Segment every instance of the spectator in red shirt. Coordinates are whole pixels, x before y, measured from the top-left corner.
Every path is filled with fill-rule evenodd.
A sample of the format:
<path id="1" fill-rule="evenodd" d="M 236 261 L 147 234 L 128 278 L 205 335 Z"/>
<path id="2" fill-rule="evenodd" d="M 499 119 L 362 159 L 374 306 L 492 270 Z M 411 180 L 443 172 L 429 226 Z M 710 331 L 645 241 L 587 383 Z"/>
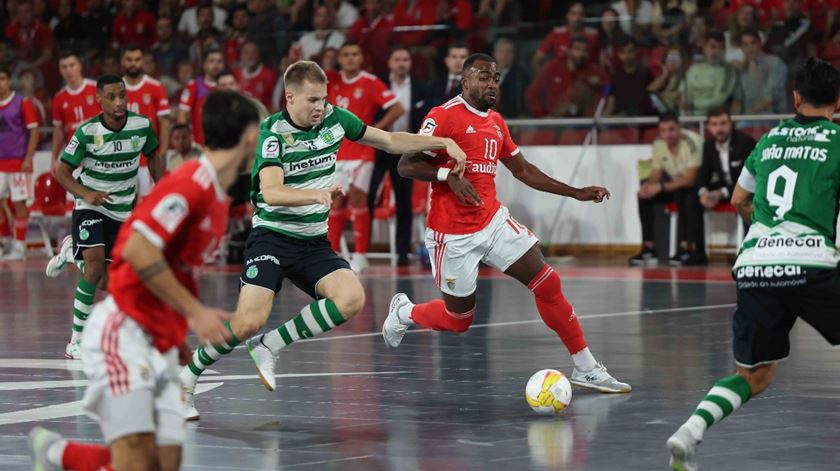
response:
<path id="1" fill-rule="evenodd" d="M 557 117 L 569 117 L 592 116 L 599 100 L 602 88 L 607 78 L 602 69 L 589 61 L 589 44 L 584 36 L 574 36 L 565 57 L 555 59 L 544 66 L 526 92 L 526 106 L 534 117 L 552 116 Z"/>
<path id="2" fill-rule="evenodd" d="M 122 10 L 116 16 L 113 21 L 112 32 L 112 38 L 115 48 L 121 45 L 134 43 L 139 44 L 145 44 L 154 41 L 154 37 L 156 29 L 156 20 L 155 15 L 146 10 L 141 8 L 140 0 L 122 0 Z"/>
<path id="3" fill-rule="evenodd" d="M 566 14 L 566 26 L 554 28 L 543 40 L 533 58 L 532 65 L 534 71 L 538 71 L 543 63 L 549 58 L 564 58 L 574 36 L 582 36 L 587 39 L 589 60 L 598 64 L 599 56 L 599 39 L 597 29 L 584 26 L 584 7 L 582 2 L 575 2 L 569 8 Z"/>
<path id="4" fill-rule="evenodd" d="M 398 0 L 393 10 L 394 26 L 430 26 L 435 24 L 438 19 L 438 5 L 441 0 Z M 396 42 L 412 46 L 417 46 L 422 45 L 430 38 L 430 32 L 421 30 L 420 31 L 402 32 L 395 35 Z"/>
<path id="5" fill-rule="evenodd" d="M 756 9 L 759 15 L 759 22 L 762 27 L 766 27 L 785 18 L 784 8 L 783 10 L 782 0 L 730 0 L 729 5 L 729 14 L 735 14 L 740 7 L 745 4 L 753 5 Z"/>
<path id="6" fill-rule="evenodd" d="M 840 0 L 804 0 L 803 10 L 810 19 L 812 23 L 812 30 L 818 39 L 830 40 L 829 34 L 833 31 L 840 13 Z"/>
<path id="7" fill-rule="evenodd" d="M 53 34 L 49 27 L 39 19 L 35 18 L 31 2 L 20 2 L 17 7 L 17 18 L 5 28 L 5 36 L 14 42 L 17 49 L 18 59 L 30 63 L 39 68 L 52 59 L 53 55 Z"/>
<path id="8" fill-rule="evenodd" d="M 235 7 L 231 14 L 230 26 L 226 32 L 226 36 L 224 48 L 226 61 L 229 64 L 234 64 L 239 62 L 241 49 L 247 41 L 247 32 L 249 20 L 249 15 L 246 6 L 240 4 Z"/>
<path id="9" fill-rule="evenodd" d="M 389 44 L 394 26 L 394 17 L 383 10 L 382 0 L 365 0 L 364 14 L 354 23 L 348 34 L 348 40 L 359 43 L 365 53 L 365 63 L 371 72 L 379 76 L 388 72 L 388 63 L 389 53 L 388 48 L 376 46 L 378 45 Z"/>
<path id="10" fill-rule="evenodd" d="M 276 72 L 262 63 L 259 48 L 257 44 L 253 42 L 247 42 L 242 46 L 241 55 L 240 67 L 235 69 L 235 74 L 240 86 L 241 90 L 248 92 L 253 97 L 261 102 L 266 108 L 270 109 L 274 87 L 278 78 Z"/>

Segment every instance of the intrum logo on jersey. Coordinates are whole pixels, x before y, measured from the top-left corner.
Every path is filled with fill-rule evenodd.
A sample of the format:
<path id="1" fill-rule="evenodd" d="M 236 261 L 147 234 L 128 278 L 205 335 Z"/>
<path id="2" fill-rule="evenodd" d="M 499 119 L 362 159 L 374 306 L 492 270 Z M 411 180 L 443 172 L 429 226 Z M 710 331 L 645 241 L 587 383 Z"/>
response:
<path id="1" fill-rule="evenodd" d="M 824 238 L 820 236 L 788 237 L 782 236 L 766 236 L 764 237 L 760 237 L 755 247 L 758 249 L 767 248 L 785 248 L 787 247 L 822 248 L 824 243 Z"/>
<path id="2" fill-rule="evenodd" d="M 418 134 L 427 135 L 433 135 L 434 131 L 437 126 L 436 122 L 431 118 L 427 118 L 424 122 Z"/>
<path id="3" fill-rule="evenodd" d="M 270 261 L 276 265 L 280 265 L 279 260 L 275 257 L 271 255 L 261 255 L 256 257 L 255 257 L 246 261 L 244 265 L 250 265 L 254 263 L 265 261 Z"/>
<path id="4" fill-rule="evenodd" d="M 280 149 L 279 142 L 277 138 L 272 135 L 263 142 L 262 150 L 262 154 L 263 158 L 278 158 Z"/>
<path id="5" fill-rule="evenodd" d="M 250 279 L 254 278 L 258 275 L 259 271 L 258 267 L 256 266 L 250 266 L 246 271 L 246 277 Z"/>
<path id="6" fill-rule="evenodd" d="M 101 169 L 112 170 L 124 169 L 133 167 L 135 164 L 135 159 L 121 162 L 106 162 L 96 161 L 94 166 L 97 170 Z"/>
<path id="7" fill-rule="evenodd" d="M 299 162 L 294 162 L 287 164 L 287 173 L 294 172 L 300 170 L 309 169 L 327 164 L 331 164 L 335 158 L 335 152 L 330 154 Z"/>
<path id="8" fill-rule="evenodd" d="M 65 153 L 71 154 L 71 155 L 75 153 L 76 149 L 78 148 L 79 142 L 75 135 L 73 136 L 67 145 L 65 149 Z"/>

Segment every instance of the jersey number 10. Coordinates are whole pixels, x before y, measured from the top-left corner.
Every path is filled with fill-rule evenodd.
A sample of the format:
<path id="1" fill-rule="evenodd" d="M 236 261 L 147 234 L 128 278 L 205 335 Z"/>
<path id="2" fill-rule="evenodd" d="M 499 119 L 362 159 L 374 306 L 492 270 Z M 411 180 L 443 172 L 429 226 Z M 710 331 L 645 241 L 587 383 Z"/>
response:
<path id="1" fill-rule="evenodd" d="M 484 159 L 493 161 L 496 160 L 498 153 L 498 140 L 492 139 L 484 138 L 485 142 L 485 150 Z"/>

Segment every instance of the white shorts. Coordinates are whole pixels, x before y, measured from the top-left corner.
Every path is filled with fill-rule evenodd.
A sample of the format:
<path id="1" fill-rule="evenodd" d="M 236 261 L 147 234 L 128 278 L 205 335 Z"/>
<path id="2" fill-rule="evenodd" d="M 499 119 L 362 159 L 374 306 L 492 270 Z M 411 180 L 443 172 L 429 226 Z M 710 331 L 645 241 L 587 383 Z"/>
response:
<path id="1" fill-rule="evenodd" d="M 0 172 L 0 199 L 9 199 L 13 202 L 19 202 L 28 200 L 31 196 L 31 173 L 27 172 L 17 172 L 13 173 L 5 172 Z"/>
<path id="2" fill-rule="evenodd" d="M 132 319 L 118 309 L 111 296 L 95 305 L 84 329 L 81 346 L 83 369 L 89 381 L 83 400 L 85 411 L 99 423 L 106 442 L 110 443 L 122 437 L 143 433 L 156 433 L 157 445 L 168 446 L 182 445 L 185 437 L 184 405 L 179 377 L 178 355 L 176 347 L 163 354 L 155 348 L 146 332 Z"/>
<path id="3" fill-rule="evenodd" d="M 336 162 L 336 171 L 334 180 L 334 184 L 339 185 L 346 193 L 351 185 L 366 193 L 370 192 L 370 184 L 374 166 L 373 162 L 361 160 L 342 160 Z"/>
<path id="4" fill-rule="evenodd" d="M 458 297 L 466 297 L 475 292 L 479 265 L 482 262 L 501 271 L 505 271 L 537 243 L 538 239 L 531 231 L 511 217 L 507 208 L 502 205 L 487 226 L 476 233 L 454 235 L 437 232 L 426 228 L 425 243 L 431 260 L 432 272 L 436 283 L 441 292 Z"/>
<path id="5" fill-rule="evenodd" d="M 139 199 L 141 199 L 148 195 L 151 191 L 154 185 L 154 181 L 151 176 L 149 169 L 145 166 L 138 167 L 137 180 L 137 195 Z"/>

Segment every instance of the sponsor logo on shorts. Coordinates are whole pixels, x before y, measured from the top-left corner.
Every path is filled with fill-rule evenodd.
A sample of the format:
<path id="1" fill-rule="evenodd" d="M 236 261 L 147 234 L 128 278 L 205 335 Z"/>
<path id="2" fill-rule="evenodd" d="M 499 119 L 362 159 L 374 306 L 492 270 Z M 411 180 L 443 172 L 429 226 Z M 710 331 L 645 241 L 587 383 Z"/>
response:
<path id="1" fill-rule="evenodd" d="M 275 257 L 271 255 L 261 255 L 256 257 L 255 257 L 246 261 L 245 265 L 251 265 L 254 263 L 265 261 L 270 261 L 276 265 L 280 266 L 279 260 Z"/>
<path id="2" fill-rule="evenodd" d="M 90 235 L 88 230 L 83 228 L 82 228 L 79 233 L 79 236 L 80 240 L 84 241 L 88 239 Z"/>
<path id="3" fill-rule="evenodd" d="M 249 267 L 246 271 L 246 277 L 250 279 L 254 278 L 258 275 L 259 271 L 258 267 L 254 265 Z"/>
<path id="4" fill-rule="evenodd" d="M 804 271 L 801 266 L 789 265 L 771 265 L 767 266 L 745 266 L 737 269 L 735 275 L 737 279 L 746 278 L 765 278 L 769 279 L 773 278 L 790 277 L 803 275 Z"/>
<path id="5" fill-rule="evenodd" d="M 86 227 L 95 225 L 102 222 L 103 221 L 100 217 L 99 219 L 89 219 L 85 220 L 80 223 L 79 227 Z"/>
<path id="6" fill-rule="evenodd" d="M 449 289 L 455 289 L 455 286 L 456 278 L 452 277 L 447 277 L 446 280 L 447 285 Z"/>

